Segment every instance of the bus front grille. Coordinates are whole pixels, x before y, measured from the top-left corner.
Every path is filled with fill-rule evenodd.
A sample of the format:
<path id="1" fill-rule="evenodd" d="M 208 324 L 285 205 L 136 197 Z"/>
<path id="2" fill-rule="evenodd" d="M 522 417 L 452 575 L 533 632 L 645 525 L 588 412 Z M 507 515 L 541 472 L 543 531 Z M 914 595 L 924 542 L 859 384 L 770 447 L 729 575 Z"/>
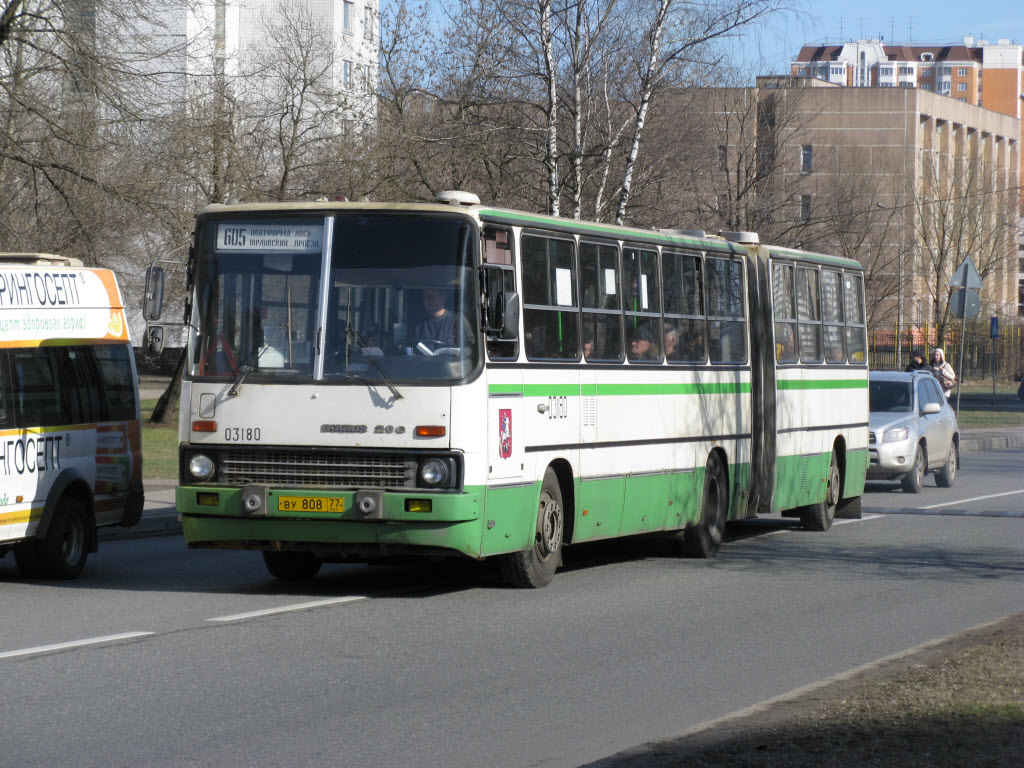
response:
<path id="1" fill-rule="evenodd" d="M 229 484 L 252 484 L 285 487 L 356 487 L 399 488 L 415 486 L 416 463 L 397 455 L 348 453 L 311 453 L 307 451 L 240 451 L 225 451 L 220 457 L 220 480 Z"/>

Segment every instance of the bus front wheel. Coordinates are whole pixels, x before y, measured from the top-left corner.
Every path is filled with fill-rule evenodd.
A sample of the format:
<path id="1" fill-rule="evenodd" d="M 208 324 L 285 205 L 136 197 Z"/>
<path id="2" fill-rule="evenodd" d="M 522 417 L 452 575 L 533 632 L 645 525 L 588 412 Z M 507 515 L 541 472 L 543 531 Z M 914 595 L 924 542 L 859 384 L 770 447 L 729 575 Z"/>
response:
<path id="1" fill-rule="evenodd" d="M 320 570 L 322 563 L 320 559 L 307 552 L 281 551 L 263 551 L 263 559 L 268 570 L 277 580 L 289 582 L 299 582 L 312 580 Z"/>
<path id="2" fill-rule="evenodd" d="M 502 571 L 504 578 L 511 586 L 525 588 L 540 588 L 549 584 L 561 562 L 561 551 L 564 533 L 564 509 L 560 487 L 555 471 L 549 467 L 545 473 L 540 496 L 534 543 L 529 550 L 504 555 L 502 561 Z"/>
<path id="3" fill-rule="evenodd" d="M 712 558 L 717 554 L 724 536 L 725 519 L 728 502 L 728 489 L 725 470 L 718 453 L 711 453 L 706 463 L 700 522 L 682 531 L 681 553 L 689 557 Z"/>

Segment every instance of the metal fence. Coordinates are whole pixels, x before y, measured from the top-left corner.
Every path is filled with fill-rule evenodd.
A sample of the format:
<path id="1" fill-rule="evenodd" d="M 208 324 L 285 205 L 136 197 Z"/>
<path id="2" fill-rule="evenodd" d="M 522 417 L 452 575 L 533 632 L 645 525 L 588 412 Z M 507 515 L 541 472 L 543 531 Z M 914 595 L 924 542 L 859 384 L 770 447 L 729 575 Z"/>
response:
<path id="1" fill-rule="evenodd" d="M 962 381 L 991 378 L 994 353 L 996 377 L 1007 381 L 1019 379 L 1024 371 L 1024 329 L 1019 325 L 1009 325 L 1000 329 L 999 337 L 993 341 L 990 335 L 988 320 L 983 323 L 968 323 L 961 338 L 961 329 L 959 323 L 947 328 L 944 344 L 945 358 L 953 365 Z M 869 366 L 876 370 L 902 370 L 908 365 L 912 351 L 918 349 L 923 351 L 927 360 L 937 343 L 935 329 L 928 325 L 906 329 L 902 332 L 901 359 L 896 360 L 896 328 L 869 330 Z M 963 371 L 960 370 L 961 340 L 963 344 Z"/>

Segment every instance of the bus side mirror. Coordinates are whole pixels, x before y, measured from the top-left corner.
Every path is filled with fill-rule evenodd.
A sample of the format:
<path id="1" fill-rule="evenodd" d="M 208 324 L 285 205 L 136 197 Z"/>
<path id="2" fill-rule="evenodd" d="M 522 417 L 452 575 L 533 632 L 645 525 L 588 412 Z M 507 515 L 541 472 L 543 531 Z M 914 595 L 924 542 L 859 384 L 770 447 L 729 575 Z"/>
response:
<path id="1" fill-rule="evenodd" d="M 516 292 L 503 292 L 500 296 L 499 300 L 500 308 L 500 315 L 502 322 L 502 328 L 500 334 L 500 340 L 512 341 L 518 339 L 518 329 L 521 303 L 519 294 Z"/>
<path id="2" fill-rule="evenodd" d="M 158 325 L 147 326 L 145 346 L 146 351 L 151 354 L 158 355 L 162 353 L 164 345 L 164 330 L 162 326 Z"/>
<path id="3" fill-rule="evenodd" d="M 151 265 L 147 270 L 143 313 L 144 319 L 151 322 L 159 320 L 162 311 L 163 293 L 163 268 Z"/>

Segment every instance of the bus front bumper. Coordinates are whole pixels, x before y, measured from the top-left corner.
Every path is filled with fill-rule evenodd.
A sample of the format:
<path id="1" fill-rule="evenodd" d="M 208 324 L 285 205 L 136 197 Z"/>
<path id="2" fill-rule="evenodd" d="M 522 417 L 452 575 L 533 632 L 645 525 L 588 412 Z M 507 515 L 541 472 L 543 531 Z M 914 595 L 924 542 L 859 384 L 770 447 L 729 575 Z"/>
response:
<path id="1" fill-rule="evenodd" d="M 181 517 L 186 542 L 191 547 L 271 550 L 294 549 L 311 550 L 324 559 L 371 559 L 376 556 L 411 554 L 460 554 L 472 557 L 481 557 L 483 488 L 457 493 L 298 490 L 254 487 L 232 488 L 202 486 L 179 486 L 176 490 L 176 505 Z"/>

